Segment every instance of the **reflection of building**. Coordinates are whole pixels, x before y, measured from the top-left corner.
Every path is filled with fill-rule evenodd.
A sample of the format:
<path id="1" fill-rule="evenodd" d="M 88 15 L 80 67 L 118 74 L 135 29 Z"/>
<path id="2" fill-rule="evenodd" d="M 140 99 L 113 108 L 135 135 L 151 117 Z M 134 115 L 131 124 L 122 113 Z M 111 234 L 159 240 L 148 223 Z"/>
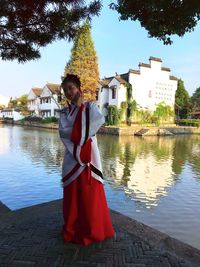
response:
<path id="1" fill-rule="evenodd" d="M 47 83 L 42 89 L 38 88 L 32 88 L 28 96 L 28 108 L 31 112 L 32 114 L 39 115 L 43 117 L 50 117 L 52 116 L 59 117 L 59 113 L 58 112 L 61 107 L 59 104 L 60 102 L 60 97 L 59 99 L 60 91 L 60 85 L 58 84 Z"/>
<path id="2" fill-rule="evenodd" d="M 127 184 L 128 188 L 132 190 L 136 196 L 140 198 L 144 198 L 149 201 L 155 201 L 158 197 L 167 195 L 167 188 L 173 185 L 174 181 L 172 168 L 173 158 L 171 155 L 168 159 L 157 161 L 153 153 L 149 153 L 145 155 L 141 155 L 136 158 L 134 165 L 131 171 L 131 175 L 130 179 Z"/>
<path id="3" fill-rule="evenodd" d="M 147 206 L 157 205 L 160 197 L 168 194 L 168 188 L 175 184 L 174 176 L 175 174 L 173 169 L 174 161 L 174 151 L 175 139 L 167 138 L 150 137 L 143 140 L 140 138 L 129 136 L 121 136 L 115 140 L 115 148 L 119 142 L 120 146 L 118 150 L 115 155 L 112 159 L 115 170 L 115 174 L 111 168 L 105 171 L 107 176 L 116 183 L 124 186 L 124 191 L 129 195 L 140 202 L 144 203 Z M 113 140 L 107 140 L 103 153 L 106 158 L 106 164 L 110 151 L 109 144 Z"/>
<path id="4" fill-rule="evenodd" d="M 169 68 L 163 67 L 161 66 L 162 62 L 161 58 L 149 57 L 150 64 L 140 63 L 139 66 L 139 70 L 130 70 L 126 73 L 120 75 L 116 74 L 115 76 L 103 79 L 99 81 L 100 85 L 99 88 L 98 99 L 98 103 L 103 113 L 106 105 L 115 105 L 118 107 L 120 107 L 121 102 L 126 101 L 126 82 L 129 82 L 132 86 L 132 94 L 133 98 L 137 103 L 139 107 L 151 110 L 155 110 L 157 103 L 164 101 L 166 105 L 174 107 L 175 99 L 175 92 L 177 88 L 177 78 L 170 75 L 171 71 Z"/>
<path id="5" fill-rule="evenodd" d="M 9 134 L 8 130 L 9 132 L 8 128 L 4 127 L 6 128 L 1 128 L 0 143 L 0 154 L 6 154 L 7 150 L 8 152 L 9 146 Z"/>

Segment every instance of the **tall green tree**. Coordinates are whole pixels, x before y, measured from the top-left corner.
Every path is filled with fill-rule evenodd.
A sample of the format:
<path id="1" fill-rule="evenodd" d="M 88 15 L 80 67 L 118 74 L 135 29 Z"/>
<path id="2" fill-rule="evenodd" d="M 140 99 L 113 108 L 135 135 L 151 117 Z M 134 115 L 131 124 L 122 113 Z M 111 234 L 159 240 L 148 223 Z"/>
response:
<path id="1" fill-rule="evenodd" d="M 178 80 L 178 85 L 175 96 L 175 102 L 178 106 L 175 105 L 175 111 L 177 116 L 182 119 L 183 118 L 187 118 L 187 114 L 189 113 L 191 107 L 191 103 L 189 94 L 187 90 L 185 88 L 184 83 L 185 82 L 181 79 Z"/>
<path id="2" fill-rule="evenodd" d="M 191 98 L 192 106 L 194 111 L 196 110 L 200 110 L 200 87 L 198 87 L 193 94 Z"/>
<path id="3" fill-rule="evenodd" d="M 91 27 L 88 19 L 84 24 L 80 29 L 75 39 L 74 44 L 71 51 L 71 57 L 66 66 L 64 76 L 68 73 L 75 74 L 79 76 L 81 81 L 81 86 L 84 96 L 85 100 L 95 100 L 96 96 L 97 85 L 99 78 L 98 62 L 97 55 L 95 49 L 94 43 L 91 36 Z"/>
<path id="4" fill-rule="evenodd" d="M 135 100 L 133 100 L 132 93 L 132 86 L 131 84 L 127 82 L 126 85 L 127 92 L 126 93 L 127 106 L 126 115 L 126 122 L 128 126 L 131 126 L 131 121 L 133 114 L 136 110 L 137 108 L 137 104 Z"/>

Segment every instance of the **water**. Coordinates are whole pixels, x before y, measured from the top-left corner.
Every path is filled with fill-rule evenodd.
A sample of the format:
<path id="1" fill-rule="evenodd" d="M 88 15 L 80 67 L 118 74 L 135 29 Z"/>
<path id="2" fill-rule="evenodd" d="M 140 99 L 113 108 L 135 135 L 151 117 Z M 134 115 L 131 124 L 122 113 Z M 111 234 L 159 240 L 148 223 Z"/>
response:
<path id="1" fill-rule="evenodd" d="M 123 137 L 98 135 L 98 141 L 104 173 L 106 180 L 105 189 L 109 207 L 155 228 L 200 249 L 200 139 L 200 135 L 168 137 Z M 13 210 L 56 199 L 62 198 L 62 189 L 60 185 L 62 160 L 64 152 L 64 148 L 59 138 L 58 132 L 54 130 L 31 128 L 25 128 L 18 126 L 0 125 L 0 200 Z"/>

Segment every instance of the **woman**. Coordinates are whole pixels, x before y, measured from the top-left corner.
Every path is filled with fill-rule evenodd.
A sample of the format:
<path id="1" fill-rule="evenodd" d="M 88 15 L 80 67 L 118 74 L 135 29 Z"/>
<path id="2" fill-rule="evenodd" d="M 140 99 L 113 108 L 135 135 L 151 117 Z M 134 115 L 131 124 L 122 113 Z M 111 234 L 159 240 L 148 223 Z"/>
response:
<path id="1" fill-rule="evenodd" d="M 64 242 L 72 242 L 84 245 L 103 240 L 114 235 L 114 233 L 104 191 L 102 170 L 99 152 L 97 144 L 96 133 L 105 120 L 103 116 L 94 102 L 83 102 L 82 98 L 81 85 L 79 77 L 75 75 L 68 74 L 63 81 L 61 85 L 64 91 L 66 98 L 70 101 L 69 105 L 61 110 L 59 122 L 59 131 L 60 137 L 65 147 L 65 153 L 62 168 L 63 202 L 63 212 L 64 222 L 62 230 L 62 235 Z"/>

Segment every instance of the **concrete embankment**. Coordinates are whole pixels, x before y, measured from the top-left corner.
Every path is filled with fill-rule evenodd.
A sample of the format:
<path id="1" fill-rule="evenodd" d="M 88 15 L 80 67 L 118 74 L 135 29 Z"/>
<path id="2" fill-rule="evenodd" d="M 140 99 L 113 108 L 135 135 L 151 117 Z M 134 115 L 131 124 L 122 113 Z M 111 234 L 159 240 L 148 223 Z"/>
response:
<path id="1" fill-rule="evenodd" d="M 115 127 L 103 126 L 99 129 L 98 133 L 105 134 L 122 136 L 120 135 L 125 135 L 152 136 L 166 136 L 170 135 L 189 134 L 200 134 L 200 128 L 187 126 L 174 126 L 176 125 L 169 127 L 170 126 L 150 127 L 145 127 L 137 125 L 133 125 L 135 126 L 127 127 Z M 58 129 L 58 124 L 56 123 L 43 123 L 33 122 L 25 121 L 27 122 L 14 121 L 14 122 L 9 120 L 4 122 L 9 124 L 16 125 L 20 125 L 22 126 L 43 128 L 52 129 Z"/>
<path id="2" fill-rule="evenodd" d="M 123 135 L 127 135 L 150 136 L 158 136 L 186 134 L 200 134 L 200 128 L 194 127 L 185 127 L 181 126 L 167 127 L 168 126 L 160 127 L 143 127 L 139 126 L 123 127 L 108 127 L 104 126 L 100 128 L 99 133 L 105 134 L 118 135 L 118 136 Z"/>

